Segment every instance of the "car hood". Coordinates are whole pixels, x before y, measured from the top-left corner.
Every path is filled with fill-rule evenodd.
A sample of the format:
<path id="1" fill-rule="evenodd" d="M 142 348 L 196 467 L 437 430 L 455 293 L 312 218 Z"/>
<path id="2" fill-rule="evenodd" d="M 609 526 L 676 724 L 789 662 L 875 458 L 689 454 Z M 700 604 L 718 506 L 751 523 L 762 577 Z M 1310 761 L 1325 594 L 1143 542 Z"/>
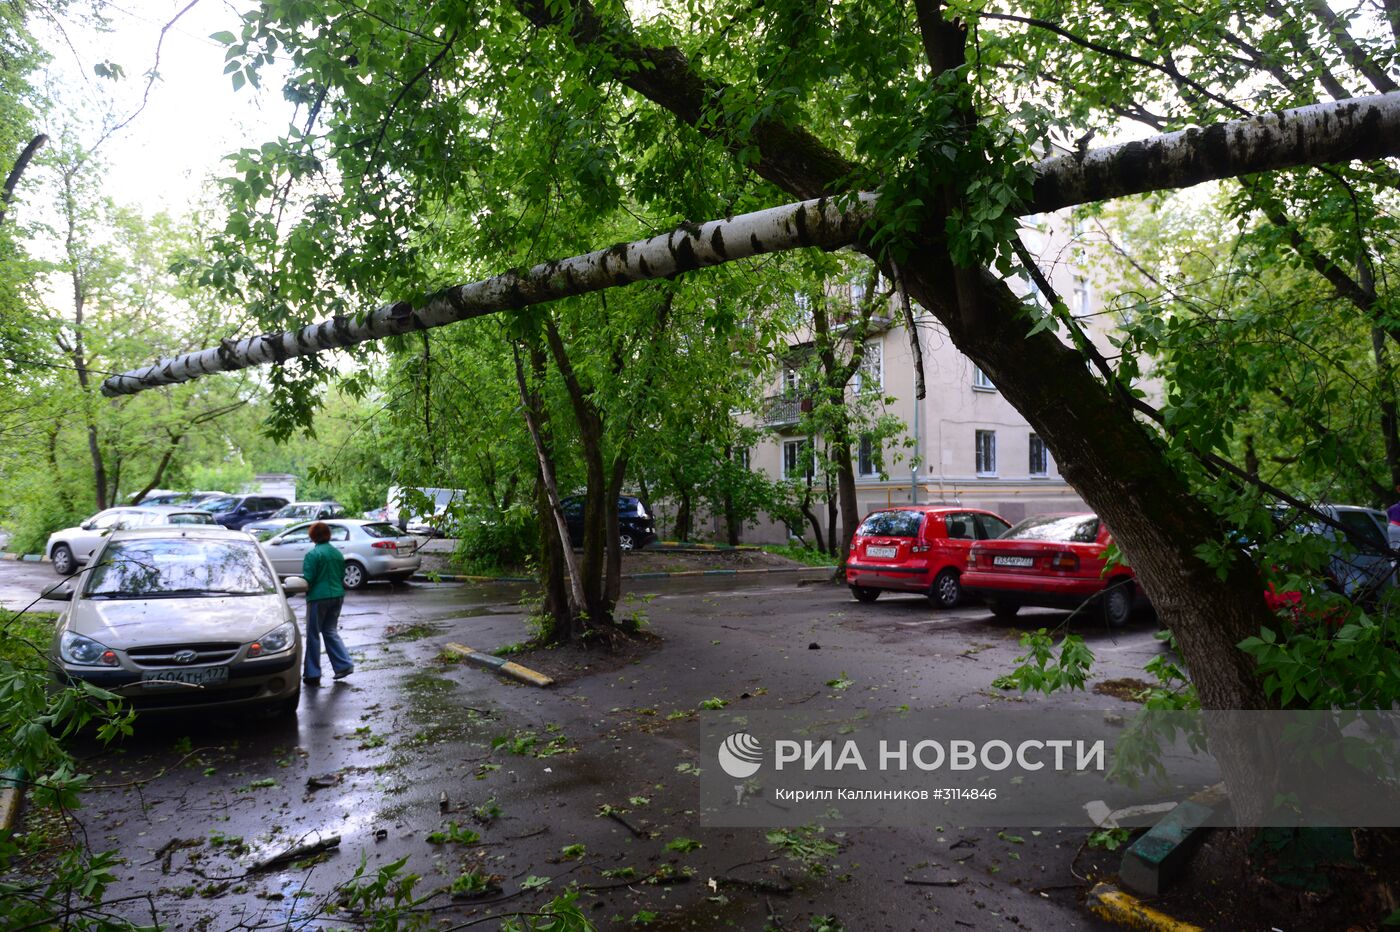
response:
<path id="1" fill-rule="evenodd" d="M 98 600 L 80 599 L 73 604 L 68 629 L 90 637 L 111 648 L 126 649 L 147 645 L 220 641 L 250 642 L 293 617 L 282 594 L 196 598 Z"/>

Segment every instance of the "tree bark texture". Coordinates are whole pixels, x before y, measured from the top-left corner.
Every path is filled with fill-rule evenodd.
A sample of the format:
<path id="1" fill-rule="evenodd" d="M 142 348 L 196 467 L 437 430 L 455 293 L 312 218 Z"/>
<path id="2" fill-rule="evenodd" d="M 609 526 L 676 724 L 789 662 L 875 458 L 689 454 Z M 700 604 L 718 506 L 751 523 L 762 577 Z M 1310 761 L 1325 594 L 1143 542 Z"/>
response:
<path id="1" fill-rule="evenodd" d="M 827 196 L 704 224 L 686 224 L 671 233 L 442 290 L 415 307 L 403 302 L 384 306 L 357 320 L 341 316 L 296 330 L 250 337 L 113 376 L 102 383 L 103 394 L 114 396 L 187 381 L 204 375 L 278 362 L 498 312 L 706 267 L 764 253 L 808 246 L 832 249 L 853 243 L 868 217 L 874 194 L 865 194 L 846 204 Z M 1400 96 L 1399 92 L 1299 108 L 1042 161 L 1035 166 L 1034 193 L 1024 212 L 1045 211 L 1147 191 L 1177 188 L 1239 175 L 1319 163 L 1400 155 Z M 833 194 L 843 174 L 830 170 L 829 159 L 804 160 L 803 180 L 785 187 L 797 196 Z M 769 180 L 785 179 L 799 170 L 798 153 L 765 150 L 756 171 Z"/>

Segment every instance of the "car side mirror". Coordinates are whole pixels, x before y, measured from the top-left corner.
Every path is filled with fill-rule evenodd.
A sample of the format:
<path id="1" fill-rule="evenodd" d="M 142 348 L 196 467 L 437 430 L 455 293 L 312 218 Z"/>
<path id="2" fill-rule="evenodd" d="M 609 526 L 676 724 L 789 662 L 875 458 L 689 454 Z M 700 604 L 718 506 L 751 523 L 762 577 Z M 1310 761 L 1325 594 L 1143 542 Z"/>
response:
<path id="1" fill-rule="evenodd" d="M 310 587 L 306 579 L 300 576 L 291 576 L 284 580 L 283 585 L 284 592 L 289 595 L 300 594 L 307 592 Z"/>
<path id="2" fill-rule="evenodd" d="M 50 600 L 63 601 L 71 600 L 73 595 L 73 587 L 71 581 L 64 580 L 49 587 L 41 592 L 41 598 Z"/>
<path id="3" fill-rule="evenodd" d="M 89 531 L 94 529 L 94 524 L 91 522 L 85 522 L 80 525 L 81 530 L 89 530 Z"/>

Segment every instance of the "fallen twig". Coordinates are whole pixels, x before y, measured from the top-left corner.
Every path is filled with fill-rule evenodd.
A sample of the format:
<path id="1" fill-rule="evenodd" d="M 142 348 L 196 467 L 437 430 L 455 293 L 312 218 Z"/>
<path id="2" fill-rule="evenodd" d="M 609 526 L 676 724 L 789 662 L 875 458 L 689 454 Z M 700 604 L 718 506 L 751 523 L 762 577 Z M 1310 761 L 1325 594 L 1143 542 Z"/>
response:
<path id="1" fill-rule="evenodd" d="M 316 841 L 296 846 L 257 863 L 250 868 L 249 873 L 256 873 L 270 868 L 281 863 L 306 857 L 336 848 L 340 845 L 341 838 L 338 834 L 325 837 Z"/>

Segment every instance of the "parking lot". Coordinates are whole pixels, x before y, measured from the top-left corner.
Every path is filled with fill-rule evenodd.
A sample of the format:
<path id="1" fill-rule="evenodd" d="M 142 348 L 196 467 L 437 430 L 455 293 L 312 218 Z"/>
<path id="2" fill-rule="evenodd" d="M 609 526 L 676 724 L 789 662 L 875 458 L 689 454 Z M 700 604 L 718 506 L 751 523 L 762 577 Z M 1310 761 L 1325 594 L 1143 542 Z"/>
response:
<path id="1" fill-rule="evenodd" d="M 925 825 L 834 834 L 819 883 L 811 865 L 784 859 L 762 831 L 709 829 L 697 823 L 692 722 L 702 702 L 718 698 L 733 708 L 838 708 L 844 715 L 911 708 L 974 708 L 1021 702 L 1126 710 L 1121 699 L 1090 693 L 1025 698 L 992 688 L 992 680 L 1012 667 L 1021 632 L 1064 620 L 1063 613 L 1027 609 L 1013 624 L 997 622 L 979 605 L 935 613 L 922 598 L 890 597 L 865 605 L 814 572 L 636 581 L 623 601 L 622 613 L 639 613 L 660 641 L 623 654 L 574 651 L 524 660 L 561 675 L 556 687 L 540 691 L 438 658 L 447 641 L 489 650 L 527 639 L 523 586 L 374 585 L 347 598 L 341 626 L 357 668 L 346 681 L 304 691 L 296 718 L 189 716 L 139 720 L 135 737 L 112 749 L 83 739 L 74 750 L 95 776 L 82 818 L 94 848 L 117 848 L 126 858 L 111 896 L 149 894 L 162 923 L 209 929 L 273 927 L 326 915 L 363 858 L 371 871 L 406 855 L 434 914 L 476 916 L 535 908 L 577 881 L 589 916 L 601 923 L 655 913 L 657 927 L 762 927 L 771 915 L 789 928 L 806 928 L 810 917 L 834 914 L 854 928 L 1006 927 L 1089 928 L 1069 866 L 1086 833 L 1048 830 L 1010 843 L 996 831 Z M 1119 631 L 1077 626 L 1099 658 L 1094 680 L 1141 675 L 1142 664 L 1161 649 L 1149 619 Z M 2 563 L 0 602 L 18 609 L 55 578 L 46 564 Z M 262 869 L 269 856 L 339 835 L 339 848 Z M 480 899 L 453 900 L 445 888 L 469 872 L 490 880 Z M 428 840 L 452 823 L 481 837 L 472 844 Z M 909 884 L 931 870 L 942 871 L 940 886 Z M 702 848 L 667 848 L 676 838 L 696 839 Z M 152 918 L 143 900 L 130 918 Z"/>

